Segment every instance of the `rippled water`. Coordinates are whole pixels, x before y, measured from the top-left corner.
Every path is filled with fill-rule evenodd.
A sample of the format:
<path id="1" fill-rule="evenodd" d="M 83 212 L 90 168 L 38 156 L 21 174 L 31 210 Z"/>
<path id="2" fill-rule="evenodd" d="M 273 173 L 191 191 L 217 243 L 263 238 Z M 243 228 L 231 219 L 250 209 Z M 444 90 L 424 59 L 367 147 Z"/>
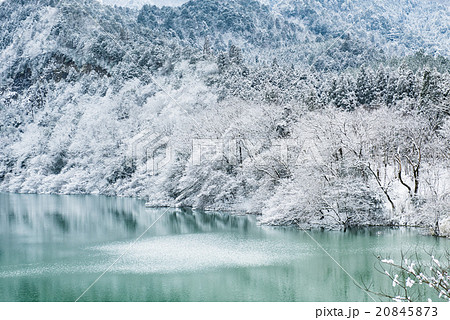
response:
<path id="1" fill-rule="evenodd" d="M 325 252 L 302 231 L 288 228 L 274 228 L 258 226 L 255 216 L 238 216 L 221 213 L 207 213 L 170 209 L 146 209 L 142 201 L 98 196 L 63 196 L 0 194 L 0 301 L 73 301 L 105 270 L 124 252 L 129 251 L 83 296 L 82 301 L 366 301 L 370 298 L 327 256 Z M 345 232 L 310 232 L 313 237 L 359 282 L 374 282 L 385 289 L 391 284 L 374 269 L 375 254 L 398 255 L 400 250 L 414 247 L 441 250 L 448 244 L 447 240 L 421 236 L 417 231 L 402 229 L 393 230 L 376 228 Z M 130 249 L 130 244 L 166 210 L 164 216 Z"/>

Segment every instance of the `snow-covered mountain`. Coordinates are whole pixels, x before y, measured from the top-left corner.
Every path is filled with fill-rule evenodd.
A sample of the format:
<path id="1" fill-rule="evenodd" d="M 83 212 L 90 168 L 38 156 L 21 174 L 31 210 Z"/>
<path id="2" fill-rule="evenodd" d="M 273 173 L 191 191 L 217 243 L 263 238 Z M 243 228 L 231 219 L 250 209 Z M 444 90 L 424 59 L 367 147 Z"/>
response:
<path id="1" fill-rule="evenodd" d="M 448 9 L 443 2 L 411 1 L 330 1 L 320 0 L 271 2 L 267 5 L 252 0 L 196 0 L 172 7 L 144 6 L 138 9 L 102 5 L 96 1 L 31 0 L 21 1 L 6 0 L 0 4 L 0 190 L 14 192 L 83 193 L 140 196 L 160 205 L 184 205 L 202 208 L 231 209 L 262 213 L 264 222 L 275 224 L 302 223 L 323 226 L 338 226 L 393 223 L 387 212 L 392 210 L 400 214 L 395 220 L 413 224 L 432 224 L 436 212 L 443 212 L 437 219 L 445 219 L 448 212 L 448 179 L 450 80 Z M 237 143 L 238 156 L 216 155 L 217 159 L 199 166 L 192 163 L 194 138 L 216 140 L 223 138 Z M 151 153 L 160 155 L 169 142 L 175 156 L 156 174 L 149 174 L 148 152 L 134 153 L 133 141 L 142 135 L 158 141 Z M 301 141 L 299 162 L 291 163 L 279 158 L 277 146 L 270 143 L 282 139 Z M 316 161 L 302 148 L 311 141 L 323 161 Z"/>
<path id="2" fill-rule="evenodd" d="M 450 51 L 450 43 L 448 39 L 450 15 L 450 6 L 445 1 L 435 0 L 430 1 L 416 0 L 399 0 L 389 1 L 379 0 L 375 1 L 363 0 L 342 1 L 319 0 L 286 0 L 282 1 L 269 1 L 273 9 L 293 21 L 309 21 L 317 31 L 323 34 L 337 30 L 342 31 L 347 30 L 359 39 L 373 43 L 384 48 L 387 53 L 396 48 L 397 53 L 406 53 L 423 48 L 430 52 L 447 55 Z"/>
<path id="3" fill-rule="evenodd" d="M 448 56 L 450 52 L 449 29 L 450 7 L 438 1 L 411 1 L 407 0 L 389 1 L 382 0 L 374 1 L 359 0 L 355 1 L 333 1 L 317 0 L 301 1 L 297 0 L 269 1 L 267 6 L 251 0 L 222 1 L 218 0 L 192 0 L 181 6 L 169 9 L 160 9 L 153 7 L 145 7 L 140 12 L 139 21 L 150 27 L 168 32 L 172 31 L 178 37 L 198 42 L 206 35 L 210 37 L 215 48 L 221 50 L 227 47 L 229 41 L 233 41 L 247 52 L 261 47 L 286 47 L 298 50 L 312 42 L 326 43 L 345 38 L 349 39 L 363 50 L 382 49 L 384 54 L 391 56 L 409 54 L 422 49 L 429 53 Z M 293 55 L 281 53 L 281 60 L 292 60 Z M 280 52 L 274 54 L 279 56 Z"/>

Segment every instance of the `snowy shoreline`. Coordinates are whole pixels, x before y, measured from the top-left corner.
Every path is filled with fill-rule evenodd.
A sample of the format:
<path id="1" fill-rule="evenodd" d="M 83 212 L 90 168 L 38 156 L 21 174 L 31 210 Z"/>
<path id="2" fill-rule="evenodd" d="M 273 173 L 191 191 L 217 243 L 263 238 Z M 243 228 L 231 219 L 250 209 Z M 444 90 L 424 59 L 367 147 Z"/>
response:
<path id="1" fill-rule="evenodd" d="M 149 209 L 169 209 L 185 211 L 192 211 L 208 213 L 224 213 L 232 215 L 248 215 L 257 216 L 257 224 L 264 225 L 271 227 L 285 227 L 294 228 L 305 231 L 317 230 L 326 231 L 334 231 L 345 232 L 342 226 L 332 226 L 309 224 L 305 224 L 299 225 L 296 219 L 278 224 L 273 222 L 269 223 L 261 223 L 262 212 L 247 212 L 230 208 L 229 209 L 225 208 L 216 209 L 212 208 L 195 208 L 186 206 L 162 205 L 164 204 L 152 206 L 145 203 L 145 207 Z M 440 236 L 433 233 L 433 229 L 426 225 L 404 224 L 389 222 L 384 224 L 373 224 L 353 225 L 347 230 L 357 230 L 363 228 L 387 228 L 392 229 L 405 228 L 418 229 L 423 236 L 434 236 L 444 238 L 450 238 L 450 235 L 441 234 Z M 95 194 L 81 193 L 66 194 L 60 193 L 31 193 L 10 192 L 0 189 L 0 193 L 9 194 L 38 195 L 72 196 L 98 196 L 116 198 L 126 198 L 144 202 L 147 200 L 141 197 L 118 195 Z"/>

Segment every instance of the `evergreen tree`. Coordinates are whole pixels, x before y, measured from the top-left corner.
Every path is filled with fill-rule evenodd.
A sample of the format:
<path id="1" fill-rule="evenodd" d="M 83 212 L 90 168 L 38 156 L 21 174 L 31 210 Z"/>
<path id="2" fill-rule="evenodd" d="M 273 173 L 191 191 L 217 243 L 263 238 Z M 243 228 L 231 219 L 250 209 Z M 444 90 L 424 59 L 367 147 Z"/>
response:
<path id="1" fill-rule="evenodd" d="M 360 70 L 356 82 L 356 94 L 357 102 L 361 105 L 369 105 L 373 100 L 375 95 L 374 92 L 374 86 L 372 76 L 370 72 L 363 66 Z"/>
<path id="2" fill-rule="evenodd" d="M 203 52 L 204 56 L 208 56 L 211 55 L 211 46 L 208 36 L 205 36 L 203 48 Z"/>
<path id="3" fill-rule="evenodd" d="M 238 65 L 242 64 L 243 61 L 241 49 L 233 44 L 231 43 L 229 47 L 229 59 L 231 63 Z"/>
<path id="4" fill-rule="evenodd" d="M 220 53 L 217 58 L 217 62 L 218 68 L 221 73 L 225 72 L 227 70 L 230 63 L 228 56 L 224 53 Z"/>

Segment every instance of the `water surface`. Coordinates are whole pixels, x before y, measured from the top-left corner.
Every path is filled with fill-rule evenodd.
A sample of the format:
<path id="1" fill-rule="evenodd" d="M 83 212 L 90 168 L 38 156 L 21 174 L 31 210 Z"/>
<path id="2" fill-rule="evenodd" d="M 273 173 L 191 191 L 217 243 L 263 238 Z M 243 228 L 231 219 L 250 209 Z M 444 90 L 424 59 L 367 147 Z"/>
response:
<path id="1" fill-rule="evenodd" d="M 370 301 L 370 299 L 304 231 L 289 228 L 276 228 L 259 226 L 255 216 L 239 216 L 222 213 L 208 213 L 169 209 L 146 209 L 143 202 L 132 199 L 97 196 L 68 196 L 0 194 L 0 301 L 74 301 L 105 270 L 119 257 L 142 232 L 164 213 L 163 217 L 83 296 L 82 301 Z M 387 289 L 391 284 L 374 269 L 375 254 L 399 256 L 400 251 L 414 248 L 443 250 L 448 240 L 422 236 L 416 230 L 373 228 L 341 232 L 311 232 L 311 234 L 343 267 L 358 282 L 373 282 Z"/>

